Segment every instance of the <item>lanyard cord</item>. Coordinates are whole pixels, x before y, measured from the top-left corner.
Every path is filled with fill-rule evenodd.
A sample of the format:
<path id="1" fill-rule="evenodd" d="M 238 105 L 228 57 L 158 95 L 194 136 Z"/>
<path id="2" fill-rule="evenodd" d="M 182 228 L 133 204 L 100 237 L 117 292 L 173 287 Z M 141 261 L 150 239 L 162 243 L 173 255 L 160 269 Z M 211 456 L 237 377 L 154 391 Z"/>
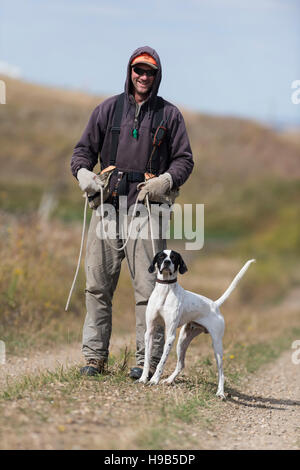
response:
<path id="1" fill-rule="evenodd" d="M 138 202 L 138 198 L 137 196 L 135 203 L 133 212 L 129 228 L 129 232 L 126 240 L 124 244 L 119 248 L 117 248 L 111 244 L 106 236 L 106 233 L 103 229 L 104 237 L 106 241 L 110 247 L 117 251 L 122 251 L 125 247 L 127 244 L 130 237 L 133 225 L 133 219 L 135 216 Z M 104 218 L 103 199 L 103 189 L 101 185 L 100 187 L 100 194 L 101 200 L 100 202 L 102 223 L 104 223 Z"/>

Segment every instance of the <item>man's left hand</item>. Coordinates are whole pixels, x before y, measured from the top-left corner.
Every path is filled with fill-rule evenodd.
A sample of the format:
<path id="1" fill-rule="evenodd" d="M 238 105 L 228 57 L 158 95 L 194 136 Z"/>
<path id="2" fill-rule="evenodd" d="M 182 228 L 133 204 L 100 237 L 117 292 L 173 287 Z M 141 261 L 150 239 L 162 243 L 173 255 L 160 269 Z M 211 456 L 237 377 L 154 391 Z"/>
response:
<path id="1" fill-rule="evenodd" d="M 159 176 L 149 179 L 145 183 L 140 183 L 137 187 L 140 191 L 138 197 L 138 201 L 143 201 L 147 194 L 150 201 L 156 202 L 160 202 L 161 198 L 165 196 L 172 187 L 173 183 L 172 177 L 169 173 L 165 173 Z"/>

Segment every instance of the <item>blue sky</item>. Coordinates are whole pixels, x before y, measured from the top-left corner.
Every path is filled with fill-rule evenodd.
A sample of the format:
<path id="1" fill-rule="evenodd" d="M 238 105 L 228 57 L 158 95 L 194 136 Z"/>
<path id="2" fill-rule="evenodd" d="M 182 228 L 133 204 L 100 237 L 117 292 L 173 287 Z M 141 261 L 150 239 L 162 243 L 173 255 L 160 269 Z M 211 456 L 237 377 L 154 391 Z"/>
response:
<path id="1" fill-rule="evenodd" d="M 79 89 L 106 95 L 116 94 L 123 90 L 128 58 L 136 47 L 147 45 L 154 47 L 160 55 L 163 66 L 163 78 L 159 94 L 180 106 L 207 113 L 241 116 L 279 125 L 300 125 L 300 106 L 291 103 L 291 85 L 294 80 L 300 80 L 300 0 L 153 0 L 148 3 L 134 0 L 0 0 L 0 70 L 9 66 L 19 67 L 21 78 L 45 84 Z"/>

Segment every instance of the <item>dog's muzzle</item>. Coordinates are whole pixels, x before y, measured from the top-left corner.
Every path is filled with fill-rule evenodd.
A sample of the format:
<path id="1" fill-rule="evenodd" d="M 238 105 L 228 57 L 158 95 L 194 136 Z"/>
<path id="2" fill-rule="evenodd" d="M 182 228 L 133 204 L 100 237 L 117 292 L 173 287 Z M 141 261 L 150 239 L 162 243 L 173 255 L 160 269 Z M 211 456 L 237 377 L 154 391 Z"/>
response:
<path id="1" fill-rule="evenodd" d="M 171 265 L 172 265 L 171 261 L 167 260 L 165 260 L 162 264 L 160 270 L 161 275 L 164 271 L 170 273 L 168 274 L 173 274 L 174 271 L 173 270 Z"/>

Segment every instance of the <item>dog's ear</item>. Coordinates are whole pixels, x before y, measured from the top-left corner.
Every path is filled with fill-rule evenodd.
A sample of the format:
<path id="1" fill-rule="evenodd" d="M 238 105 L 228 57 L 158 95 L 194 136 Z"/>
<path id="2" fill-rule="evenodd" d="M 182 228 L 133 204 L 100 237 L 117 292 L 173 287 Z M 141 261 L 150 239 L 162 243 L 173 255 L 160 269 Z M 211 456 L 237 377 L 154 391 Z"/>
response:
<path id="1" fill-rule="evenodd" d="M 161 252 L 157 253 L 153 259 L 153 260 L 151 264 L 148 269 L 149 274 L 150 273 L 153 273 L 155 269 L 155 266 L 157 262 L 159 256 Z"/>
<path id="2" fill-rule="evenodd" d="M 183 274 L 188 271 L 188 269 L 186 265 L 181 256 L 180 255 L 179 269 L 179 273 L 182 274 Z"/>

